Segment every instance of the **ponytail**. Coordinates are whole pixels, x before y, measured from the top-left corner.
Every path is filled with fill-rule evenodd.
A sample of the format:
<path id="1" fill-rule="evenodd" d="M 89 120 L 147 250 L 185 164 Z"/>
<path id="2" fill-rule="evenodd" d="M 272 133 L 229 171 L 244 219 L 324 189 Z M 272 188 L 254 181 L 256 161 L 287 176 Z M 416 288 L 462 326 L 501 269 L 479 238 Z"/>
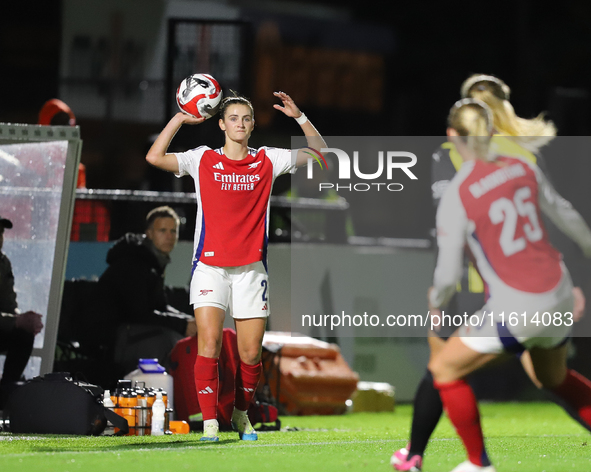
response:
<path id="1" fill-rule="evenodd" d="M 540 148 L 549 143 L 557 135 L 556 127 L 551 121 L 545 120 L 543 113 L 532 119 L 525 119 L 517 116 L 509 100 L 510 88 L 501 80 L 493 76 L 476 74 L 470 77 L 462 84 L 461 93 L 463 98 L 471 98 L 479 100 L 485 103 L 490 107 L 494 120 L 494 127 L 498 133 L 507 136 L 512 136 L 516 142 L 525 148 L 533 152 L 538 152 Z"/>
<path id="2" fill-rule="evenodd" d="M 455 103 L 451 109 L 448 118 L 448 126 L 456 130 L 461 137 L 463 137 L 467 147 L 473 151 L 480 160 L 488 160 L 489 152 L 489 145 L 492 132 L 493 117 L 490 109 L 486 104 L 478 100 L 467 98 Z"/>

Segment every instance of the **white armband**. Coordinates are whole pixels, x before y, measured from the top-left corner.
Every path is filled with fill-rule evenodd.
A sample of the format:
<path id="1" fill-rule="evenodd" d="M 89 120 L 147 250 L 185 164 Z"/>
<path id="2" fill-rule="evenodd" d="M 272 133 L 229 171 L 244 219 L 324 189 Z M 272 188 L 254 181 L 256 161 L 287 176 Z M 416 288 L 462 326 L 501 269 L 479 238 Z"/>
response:
<path id="1" fill-rule="evenodd" d="M 301 125 L 307 122 L 308 120 L 307 116 L 303 113 L 301 113 L 301 115 L 297 118 L 295 118 L 296 122 L 300 125 Z"/>

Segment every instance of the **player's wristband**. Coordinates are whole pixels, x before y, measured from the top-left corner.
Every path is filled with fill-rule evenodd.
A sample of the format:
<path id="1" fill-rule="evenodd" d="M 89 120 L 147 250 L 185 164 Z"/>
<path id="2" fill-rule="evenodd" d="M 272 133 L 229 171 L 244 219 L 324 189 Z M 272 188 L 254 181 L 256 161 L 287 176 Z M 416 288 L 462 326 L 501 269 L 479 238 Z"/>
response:
<path id="1" fill-rule="evenodd" d="M 307 122 L 308 120 L 307 116 L 303 113 L 301 113 L 301 115 L 297 118 L 295 118 L 296 122 L 300 125 L 301 125 Z"/>

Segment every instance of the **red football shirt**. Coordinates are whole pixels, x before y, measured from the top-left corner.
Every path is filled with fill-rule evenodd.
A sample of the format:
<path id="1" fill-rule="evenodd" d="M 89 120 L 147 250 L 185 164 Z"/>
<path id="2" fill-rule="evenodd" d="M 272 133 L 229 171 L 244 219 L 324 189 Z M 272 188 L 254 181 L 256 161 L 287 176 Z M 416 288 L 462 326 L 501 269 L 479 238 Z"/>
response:
<path id="1" fill-rule="evenodd" d="M 471 237 L 479 246 L 490 267 L 503 282 L 518 290 L 531 293 L 542 293 L 550 290 L 558 284 L 562 275 L 560 264 L 561 255 L 549 242 L 542 221 L 538 200 L 538 183 L 533 169 L 519 159 L 502 157 L 497 160 L 502 166 L 477 160 L 470 175 L 459 185 L 459 194 L 468 219 L 476 225 Z M 488 265 L 481 261 L 479 268 Z"/>
<path id="2" fill-rule="evenodd" d="M 437 238 L 439 251 L 433 284 L 434 289 L 429 293 L 430 303 L 436 307 L 445 306 L 455 292 L 456 284 L 461 277 L 464 247 L 467 242 L 476 260 L 479 271 L 489 288 L 491 299 L 502 298 L 515 296 L 519 294 L 539 294 L 551 291 L 557 287 L 563 274 L 561 255 L 549 242 L 541 220 L 541 211 L 551 219 L 555 225 L 579 245 L 587 257 L 591 257 L 591 231 L 579 213 L 557 193 L 537 166 L 523 159 L 514 157 L 497 157 L 499 164 L 493 162 L 471 161 L 465 162 L 451 181 L 442 198 L 437 211 Z"/>
<path id="3" fill-rule="evenodd" d="M 264 147 L 257 149 L 249 148 L 249 154 L 244 160 L 235 161 L 225 156 L 221 148 L 214 150 L 203 146 L 186 152 L 176 154 L 179 166 L 179 177 L 187 174 L 192 176 L 195 182 L 197 202 L 197 213 L 194 248 L 193 267 L 200 261 L 208 265 L 224 267 L 242 266 L 262 260 L 266 265 L 266 253 L 271 189 L 275 178 L 284 173 L 295 172 L 295 163 L 290 150 Z"/>

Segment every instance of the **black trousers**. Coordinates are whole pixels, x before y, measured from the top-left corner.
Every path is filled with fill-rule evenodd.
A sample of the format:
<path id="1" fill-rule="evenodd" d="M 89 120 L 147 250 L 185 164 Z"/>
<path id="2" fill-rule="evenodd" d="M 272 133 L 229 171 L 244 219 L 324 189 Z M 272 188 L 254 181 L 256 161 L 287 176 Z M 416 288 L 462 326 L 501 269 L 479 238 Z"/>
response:
<path id="1" fill-rule="evenodd" d="M 22 329 L 15 328 L 7 332 L 0 332 L 0 352 L 6 353 L 6 358 L 2 375 L 1 384 L 16 382 L 20 380 L 27 363 L 32 352 L 34 341 L 34 335 Z"/>

